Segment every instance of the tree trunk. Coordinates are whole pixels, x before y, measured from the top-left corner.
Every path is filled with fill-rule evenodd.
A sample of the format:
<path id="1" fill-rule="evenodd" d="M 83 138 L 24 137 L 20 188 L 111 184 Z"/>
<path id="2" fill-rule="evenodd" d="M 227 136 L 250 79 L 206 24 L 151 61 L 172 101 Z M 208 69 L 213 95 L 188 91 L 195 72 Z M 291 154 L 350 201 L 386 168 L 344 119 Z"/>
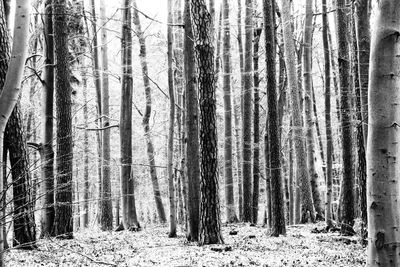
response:
<path id="1" fill-rule="evenodd" d="M 89 173 L 89 155 L 90 151 L 89 142 L 89 135 L 88 131 L 84 131 L 84 161 L 83 180 L 84 178 L 83 199 L 83 205 L 81 210 L 83 214 L 81 221 L 81 227 L 86 228 L 89 224 L 89 192 L 90 188 Z M 82 78 L 83 88 L 83 100 L 84 104 L 83 109 L 84 127 L 87 128 L 88 126 L 88 110 L 87 89 L 88 91 L 87 84 L 87 75 L 86 73 L 87 69 L 83 69 L 81 74 Z M 83 58 L 82 64 L 85 66 L 85 58 Z"/>
<path id="2" fill-rule="evenodd" d="M 13 191 L 13 217 L 14 231 L 13 246 L 16 246 L 20 248 L 29 249 L 35 248 L 36 236 L 34 214 L 34 203 L 31 190 L 33 190 L 31 178 L 31 174 L 29 168 L 29 162 L 26 141 L 26 136 L 23 130 L 22 116 L 19 104 L 17 104 L 14 109 L 7 123 L 4 138 L 4 149 L 8 149 L 11 168 Z"/>
<path id="3" fill-rule="evenodd" d="M 271 0 L 269 1 L 264 1 L 264 20 L 265 34 L 266 64 L 268 111 L 268 121 L 267 119 L 270 151 L 271 190 L 271 210 L 272 214 L 271 225 L 271 235 L 274 236 L 284 235 L 286 232 L 285 226 L 284 207 L 281 171 L 280 140 L 278 125 L 277 93 L 276 82 L 276 71 L 275 67 L 276 59 L 276 53 L 275 38 L 276 34 L 275 25 L 275 0 Z"/>
<path id="4" fill-rule="evenodd" d="M 252 116 L 251 108 L 252 104 L 253 78 L 252 74 L 253 70 L 252 61 L 253 53 L 252 49 L 253 33 L 253 4 L 252 0 L 246 0 L 245 25 L 244 72 L 243 79 L 244 77 L 242 96 L 242 137 L 243 157 L 242 161 L 243 169 L 243 220 L 246 222 L 252 222 L 252 163 L 252 147 L 251 143 L 252 139 L 251 137 L 252 129 Z"/>
<path id="5" fill-rule="evenodd" d="M 165 224 L 166 220 L 166 217 L 162 200 L 160 192 L 157 174 L 156 165 L 154 157 L 154 148 L 152 140 L 149 122 L 151 114 L 152 103 L 150 82 L 148 76 L 148 71 L 146 53 L 146 46 L 144 34 L 142 33 L 139 15 L 137 8 L 136 0 L 133 0 L 133 20 L 136 30 L 136 35 L 138 36 L 140 47 L 140 54 L 139 54 L 142 70 L 143 81 L 145 89 L 146 101 L 146 105 L 144 114 L 143 119 L 143 125 L 145 134 L 147 149 L 147 154 L 150 167 L 150 174 L 152 182 L 155 201 L 160 222 Z"/>
<path id="6" fill-rule="evenodd" d="M 206 7 L 204 0 L 191 0 L 192 19 L 195 44 L 196 60 L 198 69 L 200 120 L 200 128 L 199 132 L 200 140 L 200 172 L 201 176 L 200 191 L 201 195 L 200 214 L 200 223 L 199 244 L 202 245 L 208 244 L 223 243 L 221 231 L 220 213 L 218 183 L 218 162 L 216 118 L 216 102 L 214 60 L 214 54 L 213 39 L 211 33 L 211 16 Z"/>
<path id="7" fill-rule="evenodd" d="M 383 0 L 375 6 L 373 26 L 371 36 L 371 49 L 368 98 L 369 108 L 369 122 L 367 152 L 367 195 L 368 217 L 368 247 L 367 266 L 400 266 L 400 237 L 397 232 L 400 225 L 400 204 L 398 197 L 400 193 L 398 184 L 400 180 L 398 169 L 399 143 L 398 127 L 399 111 L 398 100 L 400 96 L 398 78 L 396 74 L 399 67 L 398 57 L 399 45 L 398 39 L 399 33 L 400 1 Z"/>
<path id="8" fill-rule="evenodd" d="M 198 111 L 198 98 L 196 84 L 196 75 L 195 64 L 194 45 L 190 9 L 190 0 L 185 0 L 184 13 L 185 34 L 184 35 L 184 66 L 186 94 L 186 110 L 187 114 L 185 123 L 187 130 L 186 167 L 189 187 L 188 188 L 188 193 L 189 227 L 187 236 L 189 240 L 197 241 L 199 234 L 200 211 L 199 207 L 200 193 L 200 171 L 199 146 Z"/>
<path id="9" fill-rule="evenodd" d="M 289 225 L 295 224 L 294 220 L 295 208 L 295 195 L 294 178 L 293 149 L 293 131 L 291 128 L 288 136 L 289 144 L 289 162 L 288 160 L 289 168 Z"/>
<path id="10" fill-rule="evenodd" d="M 284 40 L 285 58 L 287 69 L 288 82 L 291 92 L 292 111 L 294 132 L 294 142 L 296 157 L 296 166 L 298 185 L 300 186 L 302 210 L 301 211 L 301 221 L 306 223 L 308 216 L 313 223 L 315 220 L 315 213 L 311 190 L 310 181 L 308 175 L 308 169 L 306 159 L 305 147 L 303 137 L 303 127 L 302 123 L 303 119 L 301 114 L 299 94 L 298 91 L 298 83 L 296 65 L 296 55 L 292 30 L 290 20 L 290 6 L 288 0 L 282 0 L 282 16 Z"/>
<path id="11" fill-rule="evenodd" d="M 222 3 L 223 23 L 223 51 L 222 55 L 223 69 L 223 81 L 224 103 L 224 127 L 225 131 L 224 136 L 224 165 L 225 187 L 226 215 L 226 221 L 229 223 L 237 222 L 237 218 L 235 210 L 233 186 L 233 173 L 232 169 L 233 161 L 232 153 L 233 155 L 232 116 L 231 84 L 231 56 L 230 52 L 231 48 L 230 37 L 229 8 L 230 9 L 228 0 L 224 0 Z"/>
<path id="12" fill-rule="evenodd" d="M 325 115 L 326 137 L 326 192 L 325 215 L 325 221 L 328 228 L 333 227 L 332 216 L 332 166 L 333 150 L 332 137 L 331 114 L 331 81 L 330 72 L 331 74 L 330 65 L 330 47 L 328 41 L 328 26 L 327 9 L 327 5 L 326 0 L 322 0 L 322 23 L 323 27 L 322 32 L 323 43 L 324 53 L 324 68 L 325 100 Z"/>
<path id="13" fill-rule="evenodd" d="M 173 35 L 172 28 L 171 24 L 173 23 L 172 4 L 172 0 L 168 0 L 168 28 L 167 32 L 168 54 L 168 77 L 169 99 L 170 103 L 169 112 L 170 110 L 169 117 L 168 144 L 167 151 L 167 169 L 168 177 L 169 193 L 170 215 L 170 228 L 169 237 L 176 237 L 176 215 L 175 194 L 174 183 L 173 162 L 174 140 L 174 131 L 175 109 L 175 94 L 174 90 L 173 69 Z"/>
<path id="14" fill-rule="evenodd" d="M 70 84 L 70 72 L 68 58 L 68 49 L 67 32 L 64 30 L 67 26 L 67 4 L 65 0 L 54 0 L 53 11 L 54 46 L 55 78 L 56 108 L 57 126 L 56 140 L 57 146 L 57 160 L 56 164 L 57 172 L 56 176 L 57 188 L 55 195 L 55 215 L 53 235 L 62 238 L 73 238 L 72 192 L 73 149 L 72 134 L 72 116 L 71 112 L 72 104 L 72 88 Z"/>
<path id="15" fill-rule="evenodd" d="M 133 89 L 132 66 L 132 0 L 125 0 L 123 6 L 123 13 L 122 38 L 121 42 L 122 56 L 122 71 L 121 102 L 120 127 L 121 179 L 122 207 L 122 226 L 127 230 L 136 230 L 140 229 L 136 211 L 134 185 L 134 179 L 132 167 L 132 107 Z"/>
<path id="16" fill-rule="evenodd" d="M 347 38 L 347 36 L 350 31 L 348 24 L 348 14 L 346 14 L 346 0 L 337 0 L 337 19 L 338 23 L 337 27 L 338 53 L 339 80 L 340 88 L 341 119 L 342 139 L 342 145 L 343 177 L 341 187 L 341 191 L 343 194 L 343 202 L 341 216 L 340 220 L 342 224 L 342 232 L 346 232 L 351 231 L 354 221 L 354 193 L 353 195 L 354 185 L 353 165 L 352 144 L 351 107 L 350 100 L 350 84 L 349 73 L 350 69 L 349 64 L 349 48 Z"/>
<path id="17" fill-rule="evenodd" d="M 313 15 L 312 4 L 312 0 L 307 0 L 306 5 L 303 42 L 303 52 L 302 54 L 303 58 L 302 62 L 303 66 L 303 90 L 305 90 L 305 106 L 306 128 L 307 152 L 308 170 L 311 184 L 314 206 L 317 213 L 317 219 L 322 219 L 324 216 L 320 194 L 318 186 L 318 175 L 315 168 L 314 153 L 315 155 L 314 132 L 314 121 L 312 117 L 312 79 L 311 75 L 312 69 L 312 38 L 313 28 L 312 21 Z"/>

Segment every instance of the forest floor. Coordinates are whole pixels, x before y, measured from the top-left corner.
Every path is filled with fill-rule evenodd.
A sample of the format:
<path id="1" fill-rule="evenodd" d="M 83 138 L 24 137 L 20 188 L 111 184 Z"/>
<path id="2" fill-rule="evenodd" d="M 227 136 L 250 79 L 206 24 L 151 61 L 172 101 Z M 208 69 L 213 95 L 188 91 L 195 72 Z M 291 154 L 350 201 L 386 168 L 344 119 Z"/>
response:
<path id="1" fill-rule="evenodd" d="M 102 232 L 96 229 L 91 229 L 77 232 L 72 240 L 47 239 L 38 241 L 38 250 L 28 251 L 12 249 L 7 252 L 5 259 L 8 266 L 132 266 L 268 266 L 272 267 L 281 266 L 365 266 L 366 250 L 361 246 L 356 237 L 344 237 L 337 233 L 312 233 L 314 228 L 322 229 L 324 224 L 295 225 L 287 227 L 287 235 L 282 237 L 269 237 L 268 229 L 260 227 L 252 227 L 247 224 L 236 224 L 223 227 L 224 246 L 206 246 L 200 247 L 195 243 L 187 242 L 183 232 L 178 232 L 178 238 L 168 238 L 168 226 L 146 226 L 139 232 Z M 229 235 L 232 230 L 237 231 L 237 235 Z M 222 247 L 223 252 L 213 251 Z"/>

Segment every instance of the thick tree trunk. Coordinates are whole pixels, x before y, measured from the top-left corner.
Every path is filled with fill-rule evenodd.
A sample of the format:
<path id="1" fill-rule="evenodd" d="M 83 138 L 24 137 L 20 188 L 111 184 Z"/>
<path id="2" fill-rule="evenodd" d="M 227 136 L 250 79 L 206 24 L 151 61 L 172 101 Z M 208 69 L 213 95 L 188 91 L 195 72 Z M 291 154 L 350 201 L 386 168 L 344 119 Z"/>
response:
<path id="1" fill-rule="evenodd" d="M 34 202 L 32 199 L 32 192 L 33 188 L 31 178 L 31 174 L 29 170 L 29 162 L 26 141 L 26 136 L 23 130 L 22 116 L 19 104 L 17 104 L 14 109 L 7 123 L 4 138 L 4 149 L 8 149 L 11 168 L 13 191 L 13 217 L 14 231 L 13 246 L 26 249 L 30 249 L 35 247 L 36 237 L 34 214 Z"/>
<path id="2" fill-rule="evenodd" d="M 198 118 L 198 97 L 196 85 L 196 75 L 195 64 L 194 45 L 190 9 L 190 0 L 185 0 L 184 13 L 184 23 L 185 27 L 184 42 L 184 62 L 186 89 L 186 110 L 187 114 L 185 123 L 187 130 L 186 166 L 189 186 L 188 189 L 188 193 L 189 227 L 187 236 L 189 240 L 197 241 L 199 236 L 200 208 L 199 210 L 200 190 L 199 139 Z"/>
<path id="3" fill-rule="evenodd" d="M 56 108 L 57 126 L 56 140 L 57 146 L 57 159 L 56 164 L 57 172 L 56 176 L 57 182 L 57 189 L 55 195 L 55 215 L 53 235 L 62 238 L 73 238 L 72 195 L 73 148 L 72 135 L 72 116 L 71 112 L 72 104 L 72 88 L 70 84 L 70 72 L 68 58 L 68 48 L 67 33 L 65 30 L 67 26 L 67 4 L 65 0 L 54 0 L 53 11 L 54 46 L 55 78 Z"/>
<path id="4" fill-rule="evenodd" d="M 132 66 L 132 0 L 125 0 L 123 6 L 122 14 L 123 18 L 121 47 L 122 51 L 122 71 L 121 102 L 120 125 L 120 129 L 121 177 L 122 211 L 122 226 L 127 230 L 136 230 L 140 229 L 136 211 L 134 185 L 134 179 L 132 167 L 132 107 L 133 89 Z"/>
<path id="5" fill-rule="evenodd" d="M 102 131 L 102 167 L 101 206 L 101 226 L 102 230 L 111 230 L 113 226 L 112 192 L 111 187 L 110 144 L 110 130 L 109 128 Z M 102 24 L 101 35 L 101 44 L 102 66 L 102 127 L 107 128 L 110 124 L 109 99 L 109 89 L 108 66 L 108 45 L 106 24 L 108 20 L 106 16 L 105 5 L 105 0 L 100 0 L 100 20 Z"/>
<path id="6" fill-rule="evenodd" d="M 301 193 L 301 202 L 302 206 L 301 215 L 301 221 L 306 222 L 309 216 L 311 221 L 315 221 L 315 213 L 311 190 L 310 181 L 308 175 L 308 171 L 305 148 L 303 137 L 303 122 L 302 113 L 300 107 L 300 102 L 298 90 L 298 83 L 296 65 L 296 55 L 292 30 L 290 20 L 290 6 L 288 0 L 282 0 L 282 16 L 284 40 L 285 58 L 287 69 L 288 82 L 291 92 L 291 98 L 294 133 L 294 142 L 296 157 L 296 166 L 297 178 Z"/>
<path id="7" fill-rule="evenodd" d="M 243 171 L 243 220 L 246 222 L 252 222 L 252 148 L 252 135 L 251 137 L 252 129 L 252 113 L 251 109 L 252 103 L 253 81 L 253 68 L 252 63 L 253 51 L 252 47 L 253 35 L 253 0 L 246 0 L 245 23 L 244 71 L 243 79 L 244 78 L 242 94 L 242 137 L 243 157 L 242 161 Z"/>
<path id="8" fill-rule="evenodd" d="M 167 168 L 169 191 L 170 217 L 170 228 L 169 237 L 176 237 L 176 216 L 175 193 L 174 182 L 173 163 L 174 141 L 174 131 L 175 109 L 175 99 L 173 69 L 173 35 L 172 28 L 171 24 L 173 23 L 172 4 L 172 0 L 168 0 L 168 28 L 167 32 L 168 52 L 168 77 L 169 99 L 170 103 L 169 110 L 169 125 L 168 136 L 167 159 Z"/>
<path id="9" fill-rule="evenodd" d="M 354 221 L 354 196 L 353 192 L 354 188 L 353 161 L 352 149 L 353 147 L 352 135 L 351 114 L 350 91 L 350 82 L 349 75 L 350 71 L 349 58 L 349 47 L 347 37 L 350 31 L 348 24 L 348 14 L 346 14 L 346 0 L 337 0 L 337 19 L 338 23 L 337 27 L 338 55 L 339 78 L 340 90 L 340 103 L 342 138 L 342 145 L 343 177 L 341 187 L 341 191 L 343 195 L 343 200 L 340 219 L 342 226 L 342 232 L 346 232 L 351 231 Z"/>
<path id="10" fill-rule="evenodd" d="M 224 105 L 224 127 L 225 131 L 224 136 L 224 165 L 225 187 L 226 216 L 226 221 L 230 223 L 236 222 L 238 220 L 236 215 L 234 202 L 233 179 L 233 173 L 232 169 L 233 163 L 233 148 L 232 121 L 232 111 L 231 88 L 231 45 L 230 41 L 229 4 L 229 0 L 225 0 L 222 2 L 223 24 L 223 50 L 222 57 L 223 69 L 222 73 L 223 77 Z"/>
<path id="11" fill-rule="evenodd" d="M 200 156 L 201 160 L 200 167 L 201 180 L 200 187 L 201 198 L 200 211 L 200 222 L 199 245 L 209 244 L 223 243 L 221 231 L 220 213 L 218 183 L 218 162 L 216 116 L 216 102 L 214 60 L 214 54 L 213 39 L 211 33 L 211 17 L 206 7 L 204 0 L 191 0 L 192 19 L 195 43 L 196 60 L 198 69 L 199 93 L 200 121 L 200 129 L 199 133 L 200 139 Z"/>
<path id="12" fill-rule="evenodd" d="M 284 207 L 282 182 L 281 171 L 280 140 L 278 125 L 278 117 L 277 97 L 275 59 L 276 61 L 276 53 L 275 38 L 276 34 L 275 25 L 275 0 L 271 0 L 269 1 L 264 1 L 264 18 L 265 36 L 266 58 L 266 65 L 268 108 L 268 126 L 270 153 L 271 188 L 271 209 L 272 213 L 271 226 L 271 235 L 274 236 L 284 235 L 286 232 L 285 224 Z"/>
<path id="13" fill-rule="evenodd" d="M 398 133 L 399 110 L 398 101 L 400 94 L 397 74 L 399 67 L 399 60 L 398 56 L 399 46 L 398 38 L 399 34 L 398 28 L 400 24 L 400 2 L 393 0 L 383 0 L 376 6 L 371 37 L 371 49 L 368 98 L 369 108 L 369 122 L 367 152 L 367 196 L 368 218 L 368 247 L 367 266 L 400 266 L 400 238 L 398 231 L 400 224 L 400 216 L 399 185 L 400 179 L 398 162 L 400 137 Z"/>
<path id="14" fill-rule="evenodd" d="M 311 78 L 312 70 L 312 40 L 313 28 L 312 21 L 313 15 L 312 4 L 313 0 L 307 0 L 306 5 L 303 42 L 303 52 L 302 54 L 303 58 L 302 62 L 303 66 L 303 90 L 305 90 L 305 107 L 306 129 L 306 135 L 308 170 L 311 184 L 314 206 L 317 213 L 317 219 L 322 219 L 324 216 L 320 194 L 318 186 L 318 175 L 316 171 L 314 157 L 315 152 L 314 133 L 314 124 L 312 106 L 312 76 Z"/>
<path id="15" fill-rule="evenodd" d="M 325 116 L 326 138 L 326 191 L 325 214 L 325 221 L 329 229 L 333 226 L 332 217 L 332 166 L 333 150 L 332 137 L 331 114 L 331 88 L 330 51 L 330 47 L 328 41 L 328 26 L 327 9 L 327 5 L 326 0 L 322 0 L 322 23 L 323 27 L 322 32 L 323 43 L 324 53 L 324 73 L 325 95 Z"/>
<path id="16" fill-rule="evenodd" d="M 143 81 L 145 89 L 146 101 L 146 105 L 144 114 L 143 119 L 143 125 L 145 134 L 147 149 L 147 154 L 150 167 L 150 173 L 157 210 L 160 222 L 165 224 L 166 218 L 164 207 L 162 201 L 158 180 L 155 160 L 154 157 L 154 148 L 152 140 L 149 122 L 151 114 L 152 102 L 150 82 L 148 76 L 148 71 L 146 53 L 146 46 L 144 34 L 142 33 L 139 15 L 137 8 L 136 0 L 133 0 L 133 20 L 136 30 L 136 34 L 138 38 L 140 46 L 140 54 L 139 54 L 142 70 Z"/>

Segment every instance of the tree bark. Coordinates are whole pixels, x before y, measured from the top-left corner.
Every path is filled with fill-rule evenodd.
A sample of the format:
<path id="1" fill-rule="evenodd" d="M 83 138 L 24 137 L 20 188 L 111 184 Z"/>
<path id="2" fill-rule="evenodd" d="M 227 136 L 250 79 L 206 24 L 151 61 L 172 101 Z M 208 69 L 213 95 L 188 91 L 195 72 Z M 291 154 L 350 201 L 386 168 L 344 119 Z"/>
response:
<path id="1" fill-rule="evenodd" d="M 200 128 L 199 132 L 200 140 L 200 173 L 201 177 L 200 188 L 201 199 L 200 210 L 200 223 L 199 244 L 202 245 L 208 244 L 223 243 L 221 231 L 220 213 L 218 183 L 218 162 L 216 116 L 216 101 L 213 39 L 211 33 L 211 16 L 206 7 L 204 0 L 192 0 L 191 5 L 193 29 L 195 42 L 194 44 L 198 71 L 199 91 L 200 123 Z"/>
<path id="2" fill-rule="evenodd" d="M 146 105 L 144 114 L 143 119 L 143 125 L 145 134 L 147 149 L 147 154 L 150 167 L 150 174 L 152 182 L 155 201 L 160 222 L 165 224 L 166 218 L 164 207 L 162 201 L 158 180 L 155 160 L 154 157 L 154 148 L 152 140 L 149 122 L 151 114 L 152 104 L 151 90 L 150 83 L 148 76 L 148 71 L 146 53 L 146 45 L 144 36 L 142 31 L 138 12 L 137 7 L 136 0 L 133 0 L 133 20 L 136 30 L 136 35 L 138 36 L 140 47 L 140 54 L 139 54 L 142 70 L 143 81 L 145 89 L 146 101 Z"/>
<path id="3" fill-rule="evenodd" d="M 302 208 L 301 213 L 301 221 L 305 223 L 308 219 L 308 216 L 313 223 L 315 220 L 315 213 L 311 190 L 310 181 L 308 175 L 308 169 L 306 159 L 305 147 L 303 137 L 303 119 L 301 114 L 299 94 L 298 91 L 298 83 L 296 65 L 296 53 L 293 38 L 293 32 L 291 28 L 290 9 L 289 0 L 282 0 L 282 16 L 284 40 L 285 58 L 287 69 L 288 82 L 291 92 L 291 98 L 294 133 L 294 142 L 296 157 L 296 166 L 298 185 L 300 187 Z"/>
<path id="4" fill-rule="evenodd" d="M 400 193 L 398 184 L 400 180 L 398 169 L 399 143 L 400 139 L 398 133 L 399 108 L 398 101 L 400 94 L 397 73 L 399 66 L 398 52 L 400 47 L 398 40 L 399 33 L 398 28 L 400 24 L 400 1 L 383 0 L 375 7 L 374 18 L 371 36 L 371 50 L 369 76 L 369 93 L 368 97 L 369 109 L 369 120 L 367 152 L 367 195 L 368 217 L 368 233 L 367 266 L 400 266 L 400 238 L 398 231 L 400 224 L 400 204 L 398 197 Z"/>
<path id="5" fill-rule="evenodd" d="M 184 35 L 184 60 L 186 96 L 186 113 L 187 111 L 186 124 L 187 131 L 186 166 L 189 186 L 188 189 L 188 193 L 189 227 L 187 236 L 189 240 L 197 241 L 199 234 L 200 210 L 199 206 L 200 194 L 200 171 L 199 146 L 198 105 L 197 84 L 196 79 L 195 60 L 193 36 L 190 9 L 190 0 L 185 0 L 184 13 L 185 34 Z"/>

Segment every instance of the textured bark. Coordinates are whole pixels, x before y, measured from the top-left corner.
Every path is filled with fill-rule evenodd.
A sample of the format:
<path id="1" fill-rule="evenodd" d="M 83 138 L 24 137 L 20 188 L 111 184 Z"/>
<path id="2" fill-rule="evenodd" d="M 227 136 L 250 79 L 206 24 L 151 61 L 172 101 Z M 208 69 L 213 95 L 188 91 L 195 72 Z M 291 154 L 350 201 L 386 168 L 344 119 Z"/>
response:
<path id="1" fill-rule="evenodd" d="M 173 163 L 174 141 L 174 131 L 175 109 L 175 98 L 173 74 L 173 35 L 172 28 L 171 24 L 173 23 L 172 4 L 172 0 L 168 0 L 168 25 L 167 35 L 168 51 L 168 77 L 169 99 L 170 104 L 169 109 L 169 125 L 168 136 L 167 159 L 167 168 L 169 191 L 170 217 L 170 228 L 169 237 L 176 237 L 176 216 L 175 193 L 174 182 Z"/>
<path id="2" fill-rule="evenodd" d="M 326 169 L 325 156 L 323 146 L 322 138 L 321 134 L 320 125 L 318 117 L 318 112 L 315 95 L 315 88 L 316 87 L 312 86 L 312 93 L 313 109 L 315 121 L 316 136 L 318 140 L 318 146 L 322 163 L 322 166 L 324 181 L 326 181 Z"/>
<path id="3" fill-rule="evenodd" d="M 293 130 L 290 130 L 288 138 L 289 142 L 289 162 L 288 160 L 289 168 L 289 218 L 289 225 L 295 224 L 294 220 L 295 208 L 295 195 L 294 178 L 293 149 Z"/>
<path id="4" fill-rule="evenodd" d="M 110 130 L 109 128 L 102 131 L 102 170 L 101 203 L 101 226 L 102 230 L 111 230 L 113 226 L 112 194 L 111 187 L 111 178 L 110 155 Z M 102 24 L 101 33 L 101 41 L 102 73 L 101 81 L 102 83 L 102 127 L 106 128 L 110 125 L 109 100 L 109 89 L 108 66 L 108 45 L 106 24 L 108 20 L 106 16 L 105 5 L 105 0 L 100 0 L 100 20 Z"/>
<path id="5" fill-rule="evenodd" d="M 72 104 L 72 89 L 70 83 L 70 72 L 68 59 L 67 22 L 67 4 L 65 0 L 54 0 L 53 5 L 54 52 L 55 74 L 56 116 L 58 118 L 57 122 L 56 143 L 57 148 L 56 169 L 57 170 L 56 179 L 57 188 L 55 194 L 55 218 L 54 222 L 53 235 L 62 238 L 73 238 L 73 232 L 72 197 L 73 145 L 72 138 L 72 116 L 71 112 Z"/>
<path id="6" fill-rule="evenodd" d="M 303 67 L 303 89 L 305 92 L 305 109 L 306 131 L 306 137 L 308 169 L 311 184 L 314 206 L 317 213 L 317 219 L 322 219 L 324 215 L 321 198 L 318 186 L 318 175 L 316 171 L 314 157 L 315 152 L 314 133 L 314 124 L 312 106 L 312 79 L 311 75 L 312 71 L 312 41 L 313 27 L 312 23 L 313 13 L 312 6 L 313 0 L 307 0 L 306 3 L 303 43 L 302 47 L 303 49 L 302 57 L 303 57 L 302 63 Z"/>
<path id="7" fill-rule="evenodd" d="M 286 232 L 285 223 L 283 194 L 281 170 L 280 143 L 280 139 L 278 125 L 277 91 L 276 84 L 276 71 L 275 67 L 276 53 L 275 38 L 276 34 L 275 25 L 275 0 L 264 0 L 264 21 L 265 33 L 266 61 L 267 90 L 268 104 L 268 126 L 270 153 L 271 187 L 271 211 L 272 215 L 271 222 L 271 235 L 274 236 L 284 235 Z"/>
<path id="8" fill-rule="evenodd" d="M 400 218 L 399 185 L 400 179 L 398 162 L 400 137 L 398 133 L 399 110 L 398 101 L 400 96 L 398 71 L 399 67 L 399 59 L 398 54 L 400 46 L 398 38 L 399 34 L 398 27 L 400 23 L 400 2 L 392 0 L 380 1 L 379 5 L 375 5 L 373 26 L 371 36 L 371 49 L 368 98 L 369 108 L 369 122 L 367 152 L 367 195 L 368 217 L 368 233 L 367 266 L 400 266 L 400 236 L 398 232 L 400 225 Z"/>
<path id="9" fill-rule="evenodd" d="M 367 140 L 368 126 L 368 75 L 370 51 L 370 34 L 369 13 L 368 0 L 358 0 L 356 6 L 355 19 L 358 59 L 358 69 L 360 88 L 357 92 L 357 107 L 361 107 L 357 111 L 357 115 L 360 123 L 357 129 L 357 140 L 359 163 L 358 171 L 359 173 L 358 179 L 359 187 L 359 207 L 363 224 L 362 231 L 362 237 L 365 238 L 367 234 L 365 230 L 367 226 L 367 204 L 366 200 L 367 196 L 366 189 L 366 175 L 365 148 Z"/>
<path id="10" fill-rule="evenodd" d="M 253 33 L 253 0 L 246 0 L 245 3 L 246 7 L 245 12 L 245 36 L 244 59 L 244 73 L 243 78 L 244 78 L 242 94 L 242 138 L 243 156 L 242 160 L 243 176 L 243 221 L 248 222 L 252 222 L 252 147 L 252 112 L 251 108 L 252 104 L 253 80 L 253 68 L 252 63 L 253 51 L 252 47 Z"/>
<path id="11" fill-rule="evenodd" d="M 17 246 L 26 249 L 35 248 L 36 236 L 34 214 L 34 202 L 32 199 L 32 192 L 33 188 L 31 178 L 31 174 L 29 170 L 29 161 L 27 151 L 26 136 L 23 130 L 23 125 L 22 116 L 19 104 L 17 104 L 14 109 L 7 123 L 4 136 L 4 149 L 8 149 L 11 168 L 13 191 L 13 219 L 14 231 L 13 246 Z"/>
<path id="12" fill-rule="evenodd" d="M 150 128 L 149 122 L 151 114 L 152 104 L 151 90 L 150 83 L 148 76 L 148 70 L 146 54 L 146 47 L 145 38 L 143 33 L 141 27 L 139 16 L 137 8 L 136 0 L 133 0 L 133 20 L 135 27 L 137 36 L 139 40 L 140 48 L 140 53 L 139 55 L 141 64 L 144 87 L 145 87 L 146 105 L 142 123 L 144 128 L 145 135 L 147 148 L 147 154 L 150 167 L 150 174 L 152 182 L 155 201 L 160 222 L 165 224 L 166 220 L 166 216 L 160 192 L 157 174 L 156 165 L 154 157 L 154 148 Z"/>
<path id="13" fill-rule="evenodd" d="M 84 228 L 88 227 L 89 223 L 89 192 L 90 188 L 89 173 L 89 156 L 90 152 L 89 143 L 89 132 L 84 130 L 84 138 L 83 142 L 84 148 L 84 163 L 83 178 L 84 182 L 83 189 L 83 204 L 81 209 L 82 213 L 81 224 L 80 226 Z M 88 100 L 87 93 L 88 88 L 87 83 L 87 75 L 86 69 L 83 69 L 81 74 L 82 78 L 83 90 L 83 102 L 85 103 L 83 107 L 83 116 L 85 128 L 89 127 L 88 126 L 88 105 L 86 104 Z M 85 65 L 85 58 L 83 58 L 82 64 Z"/>
<path id="14" fill-rule="evenodd" d="M 342 145 L 343 177 L 341 187 L 341 191 L 343 195 L 343 204 L 341 207 L 341 215 L 339 219 L 342 224 L 342 232 L 350 231 L 354 222 L 354 196 L 353 192 L 354 188 L 353 161 L 352 149 L 353 145 L 352 136 L 351 113 L 350 92 L 350 82 L 349 73 L 350 69 L 349 62 L 349 48 L 347 38 L 347 36 L 350 31 L 348 24 L 348 15 L 345 8 L 346 0 L 337 0 L 337 24 L 338 58 L 340 97 L 341 126 L 342 134 Z"/>
<path id="15" fill-rule="evenodd" d="M 200 139 L 200 173 L 201 177 L 200 184 L 200 197 L 201 201 L 200 208 L 200 222 L 199 245 L 209 244 L 223 243 L 221 231 L 220 213 L 218 183 L 218 162 L 216 116 L 216 107 L 214 59 L 214 54 L 213 39 L 211 33 L 211 27 L 212 23 L 210 14 L 207 10 L 204 0 L 192 0 L 191 5 L 193 29 L 195 42 L 194 44 L 198 71 L 199 87 L 200 127 L 199 133 Z"/>
<path id="16" fill-rule="evenodd" d="M 282 0 L 282 16 L 284 40 L 285 59 L 287 68 L 288 83 L 291 93 L 291 102 L 294 132 L 294 142 L 296 157 L 296 166 L 297 178 L 301 193 L 301 202 L 302 206 L 301 215 L 301 222 L 306 222 L 309 216 L 311 221 L 315 221 L 315 213 L 311 191 L 310 181 L 308 175 L 308 169 L 306 159 L 305 146 L 303 138 L 303 128 L 302 121 L 303 121 L 298 90 L 298 83 L 296 67 L 296 54 L 290 20 L 290 6 L 288 0 Z"/>
<path id="17" fill-rule="evenodd" d="M 259 42 L 262 30 L 262 28 L 254 29 L 253 51 L 254 55 L 253 57 L 254 77 L 254 116 L 253 125 L 254 129 L 253 134 L 253 172 L 253 184 L 252 207 L 252 217 L 253 223 L 257 224 L 258 218 L 259 187 L 260 171 L 260 125 L 259 121 L 260 113 L 260 95 L 259 84 L 260 82 L 258 66 L 259 56 Z"/>
<path id="18" fill-rule="evenodd" d="M 328 39 L 328 26 L 327 9 L 327 5 L 326 0 L 322 0 L 322 23 L 323 27 L 322 32 L 323 43 L 324 53 L 324 74 L 325 96 L 325 117 L 326 139 L 326 191 L 325 214 L 325 220 L 327 227 L 331 228 L 333 226 L 332 217 L 332 166 L 333 150 L 332 137 L 331 114 L 331 86 L 330 53 Z"/>
<path id="19" fill-rule="evenodd" d="M 198 112 L 198 101 L 195 64 L 192 63 L 196 61 L 195 60 L 193 36 L 190 11 L 190 0 L 185 0 L 184 13 L 185 34 L 184 35 L 184 60 L 186 96 L 186 110 L 187 114 L 185 123 L 187 130 L 186 167 L 189 187 L 188 188 L 188 202 L 189 218 L 188 239 L 195 241 L 198 241 L 199 231 L 199 224 L 200 220 L 199 216 L 200 212 L 199 206 L 200 194 L 200 176 L 199 153 L 199 145 Z"/>
<path id="20" fill-rule="evenodd" d="M 122 51 L 122 71 L 121 100 L 120 129 L 121 177 L 122 210 L 122 226 L 127 230 L 136 230 L 140 228 L 136 211 L 134 185 L 134 179 L 132 167 L 132 106 L 133 90 L 132 67 L 132 0 L 125 0 L 123 4 L 122 14 L 123 18 L 121 47 Z"/>
<path id="21" fill-rule="evenodd" d="M 226 216 L 226 221 L 230 223 L 236 222 L 238 220 L 236 215 L 234 203 L 233 180 L 233 173 L 232 169 L 233 161 L 233 146 L 232 123 L 232 111 L 231 88 L 231 51 L 229 14 L 229 1 L 227 0 L 222 1 L 223 25 L 223 50 L 222 57 L 223 69 L 222 73 L 223 79 L 224 105 L 224 131 L 225 129 L 224 138 L 224 165 L 225 187 Z"/>

